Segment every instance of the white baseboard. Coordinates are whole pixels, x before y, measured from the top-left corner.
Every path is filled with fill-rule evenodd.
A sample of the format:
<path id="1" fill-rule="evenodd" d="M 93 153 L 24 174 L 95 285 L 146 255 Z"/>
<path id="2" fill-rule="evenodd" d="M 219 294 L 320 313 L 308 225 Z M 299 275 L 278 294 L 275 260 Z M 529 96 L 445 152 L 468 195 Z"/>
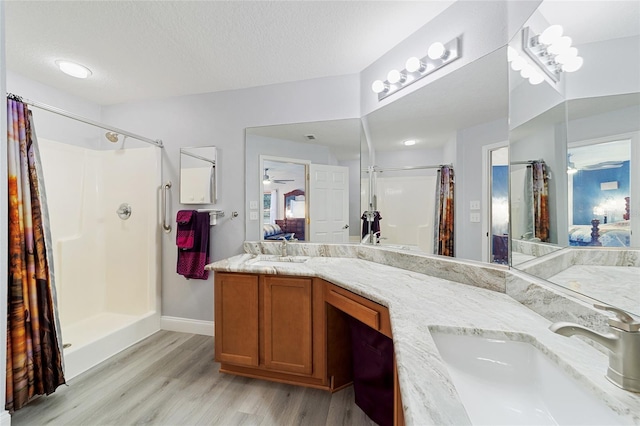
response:
<path id="1" fill-rule="evenodd" d="M 0 426 L 10 426 L 11 424 L 11 416 L 8 411 L 4 411 L 4 409 L 0 414 Z"/>
<path id="2" fill-rule="evenodd" d="M 184 318 L 165 316 L 161 316 L 160 324 L 160 328 L 164 330 L 212 336 L 214 335 L 214 322 L 210 321 L 196 320 Z"/>

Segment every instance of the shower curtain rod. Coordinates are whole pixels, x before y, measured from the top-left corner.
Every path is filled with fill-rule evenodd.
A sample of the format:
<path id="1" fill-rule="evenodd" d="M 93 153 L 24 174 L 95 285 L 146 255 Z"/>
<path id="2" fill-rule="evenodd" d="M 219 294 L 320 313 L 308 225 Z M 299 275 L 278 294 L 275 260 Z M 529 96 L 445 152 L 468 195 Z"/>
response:
<path id="1" fill-rule="evenodd" d="M 209 159 L 198 155 L 187 152 L 181 150 L 181 154 L 184 155 L 190 156 L 190 157 L 194 158 L 210 163 L 214 166 L 215 166 L 215 161 Z"/>
<path id="2" fill-rule="evenodd" d="M 433 169 L 439 169 L 446 166 L 451 167 L 453 166 L 450 164 L 441 164 L 439 165 L 416 166 L 408 166 L 400 168 L 376 168 L 374 165 L 374 171 L 382 172 L 389 171 L 406 171 L 410 170 Z M 362 169 L 362 172 L 369 172 L 369 169 Z"/>
<path id="3" fill-rule="evenodd" d="M 115 127 L 106 125 L 102 123 L 77 115 L 59 108 L 48 105 L 43 103 L 22 98 L 14 95 L 17 98 L 21 99 L 22 102 L 37 108 L 41 109 L 63 116 L 113 132 L 117 133 L 117 134 L 129 137 L 163 148 L 162 140 L 153 140 Z"/>
<path id="4" fill-rule="evenodd" d="M 513 165 L 517 165 L 532 164 L 535 162 L 539 162 L 544 163 L 546 162 L 542 159 L 538 160 L 535 160 L 519 161 L 510 162 L 509 164 Z"/>

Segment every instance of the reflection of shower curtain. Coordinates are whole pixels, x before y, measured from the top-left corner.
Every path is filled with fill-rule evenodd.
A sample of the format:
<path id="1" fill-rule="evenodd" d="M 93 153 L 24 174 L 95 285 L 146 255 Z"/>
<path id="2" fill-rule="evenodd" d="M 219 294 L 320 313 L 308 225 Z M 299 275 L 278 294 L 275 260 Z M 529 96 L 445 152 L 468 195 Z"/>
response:
<path id="1" fill-rule="evenodd" d="M 438 170 L 436 200 L 434 247 L 434 254 L 436 254 L 453 257 L 454 255 L 454 172 L 452 167 L 444 166 Z"/>
<path id="2" fill-rule="evenodd" d="M 7 131 L 9 188 L 9 253 L 6 380 L 6 410 L 13 411 L 19 409 L 36 395 L 52 393 L 60 385 L 65 383 L 57 313 L 55 287 L 53 279 L 50 230 L 38 150 L 31 114 L 26 105 L 12 97 L 7 100 L 8 127 Z"/>
<path id="3" fill-rule="evenodd" d="M 528 214 L 527 227 L 527 232 L 534 237 L 538 238 L 543 242 L 549 242 L 549 224 L 550 222 L 548 200 L 548 176 L 547 167 L 544 161 L 533 161 L 530 167 L 527 167 L 527 172 L 526 199 L 529 204 L 527 207 Z"/>

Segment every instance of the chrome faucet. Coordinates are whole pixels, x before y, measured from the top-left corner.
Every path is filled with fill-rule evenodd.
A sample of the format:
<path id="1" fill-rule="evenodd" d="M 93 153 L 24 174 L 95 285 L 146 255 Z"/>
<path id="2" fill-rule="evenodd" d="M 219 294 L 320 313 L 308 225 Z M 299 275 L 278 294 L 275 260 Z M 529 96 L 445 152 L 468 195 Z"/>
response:
<path id="1" fill-rule="evenodd" d="M 640 393 L 640 323 L 625 312 L 612 306 L 593 304 L 596 308 L 615 313 L 615 317 L 609 318 L 610 333 L 601 334 L 577 324 L 566 322 L 556 322 L 549 327 L 551 331 L 567 337 L 575 335 L 584 336 L 604 346 L 610 351 L 609 358 L 609 365 L 606 376 L 612 383 L 623 389 Z"/>
<path id="2" fill-rule="evenodd" d="M 282 257 L 286 257 L 288 254 L 288 243 L 287 239 L 283 236 L 279 238 L 282 239 L 281 250 L 281 255 Z"/>

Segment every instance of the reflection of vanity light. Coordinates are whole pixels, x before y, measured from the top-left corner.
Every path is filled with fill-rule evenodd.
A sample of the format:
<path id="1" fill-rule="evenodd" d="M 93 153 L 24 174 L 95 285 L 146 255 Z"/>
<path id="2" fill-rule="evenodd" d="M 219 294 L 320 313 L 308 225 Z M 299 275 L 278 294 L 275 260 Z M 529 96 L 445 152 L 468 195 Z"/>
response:
<path id="1" fill-rule="evenodd" d="M 371 88 L 373 92 L 377 94 L 379 101 L 430 74 L 461 57 L 459 42 L 459 38 L 456 38 L 446 43 L 438 42 L 432 43 L 428 49 L 427 55 L 421 58 L 413 56 L 408 59 L 405 63 L 405 69 L 401 70 L 394 69 L 389 72 L 385 81 L 377 80 L 373 82 Z"/>
<path id="2" fill-rule="evenodd" d="M 572 46 L 572 40 L 570 37 L 563 35 L 563 28 L 558 25 L 552 25 L 546 29 L 539 35 L 535 35 L 528 26 L 522 30 L 523 39 L 522 44 L 524 51 L 533 62 L 548 76 L 555 82 L 559 82 L 561 72 L 574 72 L 581 68 L 584 61 L 578 54 L 578 50 Z"/>
<path id="3" fill-rule="evenodd" d="M 544 80 L 544 76 L 531 64 L 524 58 L 519 55 L 516 49 L 515 50 L 512 46 L 508 46 L 507 53 L 507 58 L 510 63 L 511 68 L 515 71 L 519 71 L 522 78 L 528 79 L 530 84 L 535 85 L 542 83 Z"/>

